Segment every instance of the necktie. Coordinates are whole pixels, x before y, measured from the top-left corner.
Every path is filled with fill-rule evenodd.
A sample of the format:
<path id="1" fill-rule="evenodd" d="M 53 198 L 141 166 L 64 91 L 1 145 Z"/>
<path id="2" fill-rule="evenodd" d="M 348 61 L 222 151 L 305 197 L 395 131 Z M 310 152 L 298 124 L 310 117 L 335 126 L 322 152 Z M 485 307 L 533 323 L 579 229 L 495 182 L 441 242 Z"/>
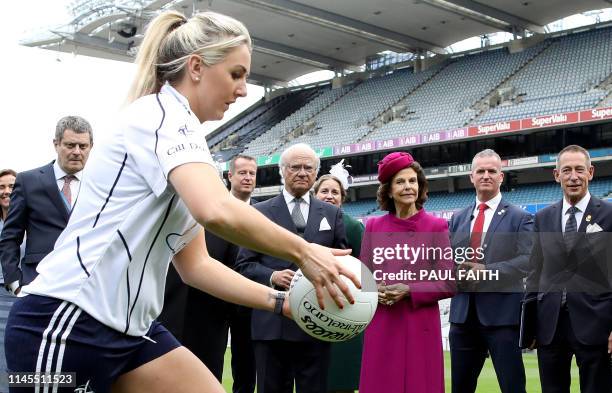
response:
<path id="1" fill-rule="evenodd" d="M 571 248 L 576 237 L 577 229 L 577 223 L 575 215 L 580 210 L 576 207 L 572 206 L 566 211 L 569 216 L 566 222 L 564 234 L 564 238 L 569 250 Z"/>
<path id="2" fill-rule="evenodd" d="M 478 207 L 479 211 L 474 224 L 471 235 L 470 242 L 470 247 L 474 250 L 480 247 L 482 239 L 484 223 L 485 219 L 485 210 L 488 209 L 488 205 L 484 203 L 480 203 Z"/>
<path id="3" fill-rule="evenodd" d="M 303 201 L 304 200 L 300 197 L 301 198 L 296 198 L 294 199 L 294 203 L 295 203 L 291 214 L 292 218 L 298 232 L 303 232 L 306 226 L 306 222 L 303 216 L 301 211 L 300 206 Z"/>
<path id="4" fill-rule="evenodd" d="M 576 207 L 572 206 L 567 210 L 567 214 L 569 214 L 568 220 L 566 222 L 564 234 L 564 238 L 567 250 L 571 249 L 575 243 L 577 235 L 577 223 L 575 215 L 580 210 Z M 562 307 L 566 305 L 567 297 L 567 289 L 563 288 L 561 302 Z"/>
<path id="5" fill-rule="evenodd" d="M 76 179 L 76 177 L 72 175 L 67 175 L 63 177 L 64 181 L 64 183 L 62 189 L 62 193 L 68 204 L 70 208 L 72 204 L 72 198 L 70 184 L 72 181 Z"/>

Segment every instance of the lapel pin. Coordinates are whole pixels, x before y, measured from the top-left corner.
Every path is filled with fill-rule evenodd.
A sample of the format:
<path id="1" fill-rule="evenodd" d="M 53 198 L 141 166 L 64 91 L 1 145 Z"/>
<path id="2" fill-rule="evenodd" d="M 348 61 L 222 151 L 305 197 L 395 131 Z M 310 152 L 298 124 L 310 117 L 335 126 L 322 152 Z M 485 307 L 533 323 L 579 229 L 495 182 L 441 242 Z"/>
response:
<path id="1" fill-rule="evenodd" d="M 498 214 L 499 215 L 501 215 L 505 213 L 505 210 L 503 209 L 499 211 Z"/>
<path id="2" fill-rule="evenodd" d="M 590 222 L 591 220 L 591 216 L 590 214 L 586 216 L 585 220 L 586 222 Z"/>

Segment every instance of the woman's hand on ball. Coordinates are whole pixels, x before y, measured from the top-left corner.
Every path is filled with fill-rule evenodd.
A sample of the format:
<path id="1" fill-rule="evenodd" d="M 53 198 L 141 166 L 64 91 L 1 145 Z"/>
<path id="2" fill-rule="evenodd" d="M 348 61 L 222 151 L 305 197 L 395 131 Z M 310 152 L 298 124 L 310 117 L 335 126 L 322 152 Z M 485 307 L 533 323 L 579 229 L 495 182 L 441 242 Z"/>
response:
<path id="1" fill-rule="evenodd" d="M 351 250 L 333 249 L 309 242 L 300 267 L 303 273 L 315 287 L 318 304 L 323 309 L 325 309 L 324 300 L 324 289 L 326 289 L 338 307 L 342 309 L 344 307 L 343 296 L 352 304 L 354 303 L 354 298 L 348 285 L 340 278 L 340 274 L 351 280 L 358 289 L 362 287 L 356 275 L 342 265 L 334 256 L 350 255 Z"/>

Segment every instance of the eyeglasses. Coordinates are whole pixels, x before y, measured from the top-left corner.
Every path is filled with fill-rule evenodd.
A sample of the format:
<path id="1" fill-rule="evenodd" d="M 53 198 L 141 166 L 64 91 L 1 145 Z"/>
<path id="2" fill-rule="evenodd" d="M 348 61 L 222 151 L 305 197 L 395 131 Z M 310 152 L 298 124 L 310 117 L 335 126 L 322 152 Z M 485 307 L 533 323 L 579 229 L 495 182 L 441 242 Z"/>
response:
<path id="1" fill-rule="evenodd" d="M 309 165 L 301 165 L 295 164 L 293 165 L 287 165 L 284 167 L 288 168 L 289 172 L 294 174 L 298 173 L 302 170 L 304 170 L 304 172 L 308 174 L 312 174 L 315 172 L 315 168 L 313 166 Z"/>

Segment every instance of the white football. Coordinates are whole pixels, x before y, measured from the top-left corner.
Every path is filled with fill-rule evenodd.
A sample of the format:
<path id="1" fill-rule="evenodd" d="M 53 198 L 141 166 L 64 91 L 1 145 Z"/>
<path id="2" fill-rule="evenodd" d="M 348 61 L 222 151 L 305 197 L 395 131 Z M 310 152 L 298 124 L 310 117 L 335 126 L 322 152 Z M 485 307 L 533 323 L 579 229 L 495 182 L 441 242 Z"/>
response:
<path id="1" fill-rule="evenodd" d="M 354 304 L 350 304 L 343 295 L 344 308 L 340 310 L 326 290 L 324 299 L 325 311 L 319 307 L 314 286 L 298 269 L 290 285 L 289 300 L 292 314 L 295 321 L 306 333 L 322 341 L 337 342 L 348 340 L 358 335 L 365 329 L 372 319 L 376 310 L 378 301 L 375 281 L 369 269 L 354 257 L 349 255 L 335 257 L 351 270 L 360 280 L 362 289 L 357 289 L 353 283 L 348 278 L 341 276 L 344 281 L 348 285 L 355 300 Z"/>

